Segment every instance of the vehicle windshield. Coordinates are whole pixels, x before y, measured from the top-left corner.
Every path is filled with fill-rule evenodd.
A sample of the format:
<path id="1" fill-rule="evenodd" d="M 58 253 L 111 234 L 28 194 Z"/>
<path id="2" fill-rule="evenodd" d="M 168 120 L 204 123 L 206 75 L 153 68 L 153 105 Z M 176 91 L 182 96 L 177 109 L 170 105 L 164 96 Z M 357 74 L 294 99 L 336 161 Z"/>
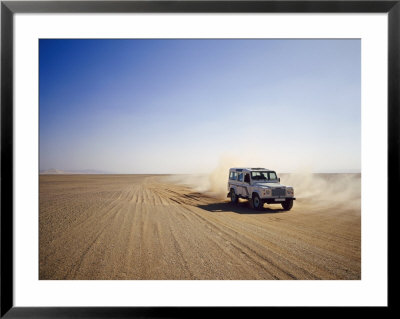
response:
<path id="1" fill-rule="evenodd" d="M 276 180 L 277 178 L 277 176 L 275 172 L 271 171 L 253 171 L 252 170 L 251 175 L 252 180 Z"/>

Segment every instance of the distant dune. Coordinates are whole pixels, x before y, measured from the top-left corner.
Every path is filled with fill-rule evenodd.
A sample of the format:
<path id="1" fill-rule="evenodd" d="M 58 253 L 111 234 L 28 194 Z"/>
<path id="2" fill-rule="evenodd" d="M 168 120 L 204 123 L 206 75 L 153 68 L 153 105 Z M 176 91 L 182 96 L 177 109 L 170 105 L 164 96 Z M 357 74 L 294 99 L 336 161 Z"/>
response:
<path id="1" fill-rule="evenodd" d="M 109 174 L 111 173 L 103 171 L 91 169 L 77 170 L 63 170 L 57 169 L 51 168 L 53 169 L 44 170 L 40 170 L 40 174 L 42 175 L 53 174 Z"/>

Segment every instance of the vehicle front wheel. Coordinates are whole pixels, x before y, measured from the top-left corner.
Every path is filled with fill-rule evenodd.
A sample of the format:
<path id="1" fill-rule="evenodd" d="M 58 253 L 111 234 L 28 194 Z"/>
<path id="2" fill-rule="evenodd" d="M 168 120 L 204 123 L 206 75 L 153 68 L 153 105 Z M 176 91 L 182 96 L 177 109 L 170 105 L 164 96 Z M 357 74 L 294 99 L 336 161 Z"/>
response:
<path id="1" fill-rule="evenodd" d="M 263 204 L 258 194 L 253 194 L 251 201 L 251 204 L 252 208 L 259 210 L 260 209 L 263 207 Z"/>
<path id="2" fill-rule="evenodd" d="M 283 209 L 288 211 L 289 210 L 293 207 L 293 200 L 288 200 L 286 201 L 281 204 L 283 208 Z"/>
<path id="3" fill-rule="evenodd" d="M 237 204 L 238 202 L 238 197 L 235 193 L 234 189 L 231 189 L 230 191 L 230 195 L 231 203 L 233 204 Z"/>

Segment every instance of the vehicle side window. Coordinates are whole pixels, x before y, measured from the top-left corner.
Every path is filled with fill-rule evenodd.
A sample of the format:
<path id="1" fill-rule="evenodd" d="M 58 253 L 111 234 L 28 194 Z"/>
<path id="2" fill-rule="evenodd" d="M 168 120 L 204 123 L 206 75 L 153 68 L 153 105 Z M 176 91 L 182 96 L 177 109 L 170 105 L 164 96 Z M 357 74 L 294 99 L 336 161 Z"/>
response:
<path id="1" fill-rule="evenodd" d="M 245 174 L 244 181 L 244 182 L 249 183 L 250 183 L 250 175 L 249 174 Z"/>
<path id="2" fill-rule="evenodd" d="M 238 181 L 243 182 L 243 173 L 239 173 L 238 177 Z"/>
<path id="3" fill-rule="evenodd" d="M 236 180 L 237 178 L 237 173 L 233 171 L 231 171 L 230 174 L 229 179 L 232 180 Z"/>

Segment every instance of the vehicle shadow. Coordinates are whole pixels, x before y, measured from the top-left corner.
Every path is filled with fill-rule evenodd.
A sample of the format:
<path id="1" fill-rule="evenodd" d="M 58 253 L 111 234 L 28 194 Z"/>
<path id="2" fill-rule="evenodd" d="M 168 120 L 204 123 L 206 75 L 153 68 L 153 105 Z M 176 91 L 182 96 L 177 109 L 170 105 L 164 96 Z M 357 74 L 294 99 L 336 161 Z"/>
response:
<path id="1" fill-rule="evenodd" d="M 236 204 L 233 204 L 229 202 L 217 202 L 219 203 L 214 203 L 202 205 L 196 205 L 200 208 L 212 212 L 232 212 L 240 214 L 269 214 L 284 213 L 289 211 L 283 210 L 280 206 L 276 205 L 277 208 L 274 208 L 265 204 L 263 208 L 258 210 L 251 208 L 249 202 L 240 202 Z"/>

